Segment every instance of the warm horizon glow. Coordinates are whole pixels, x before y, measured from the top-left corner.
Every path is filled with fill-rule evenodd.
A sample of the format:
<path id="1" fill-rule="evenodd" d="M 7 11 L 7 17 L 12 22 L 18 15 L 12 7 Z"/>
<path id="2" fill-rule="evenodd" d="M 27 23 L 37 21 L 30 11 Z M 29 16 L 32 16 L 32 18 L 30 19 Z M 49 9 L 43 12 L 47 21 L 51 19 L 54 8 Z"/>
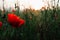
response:
<path id="1" fill-rule="evenodd" d="M 31 7 L 36 10 L 42 9 L 40 8 L 44 6 L 44 3 L 41 1 L 43 0 L 31 0 L 30 3 Z"/>
<path id="2" fill-rule="evenodd" d="M 33 9 L 38 10 L 42 8 L 43 7 L 47 7 L 47 3 L 44 3 L 43 0 L 18 0 L 18 4 L 21 10 L 27 8 L 31 7 Z M 4 6 L 6 9 L 10 8 L 14 8 L 16 6 L 13 4 L 17 3 L 17 0 L 4 0 Z M 2 9 L 3 4 L 3 0 L 0 0 L 0 8 Z M 46 1 L 47 0 L 45 0 L 45 1 Z"/>

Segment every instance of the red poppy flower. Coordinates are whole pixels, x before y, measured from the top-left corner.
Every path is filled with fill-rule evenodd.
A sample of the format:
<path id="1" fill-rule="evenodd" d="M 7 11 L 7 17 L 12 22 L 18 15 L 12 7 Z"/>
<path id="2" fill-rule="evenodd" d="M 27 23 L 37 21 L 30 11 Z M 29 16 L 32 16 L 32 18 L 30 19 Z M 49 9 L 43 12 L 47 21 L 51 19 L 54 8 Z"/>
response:
<path id="1" fill-rule="evenodd" d="M 24 25 L 24 21 L 19 18 L 19 17 L 14 14 L 8 14 L 8 20 L 7 18 L 8 22 L 14 27 L 17 27 L 22 25 L 23 23 Z"/>
<path id="2" fill-rule="evenodd" d="M 25 20 L 21 19 L 19 21 L 19 25 L 17 26 L 20 26 L 24 24 L 25 22 Z"/>
<path id="3" fill-rule="evenodd" d="M 0 22 L 0 27 L 2 27 L 2 22 Z"/>
<path id="4" fill-rule="evenodd" d="M 9 23 L 13 23 L 17 21 L 18 20 L 16 15 L 14 14 L 8 14 L 8 21 Z"/>

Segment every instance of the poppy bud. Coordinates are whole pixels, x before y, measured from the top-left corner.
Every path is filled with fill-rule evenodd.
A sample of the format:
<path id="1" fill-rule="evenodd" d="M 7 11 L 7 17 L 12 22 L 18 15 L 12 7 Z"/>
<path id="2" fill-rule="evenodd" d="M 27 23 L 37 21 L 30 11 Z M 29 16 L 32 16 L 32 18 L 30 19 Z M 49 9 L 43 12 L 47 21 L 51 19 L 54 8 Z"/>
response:
<path id="1" fill-rule="evenodd" d="M 0 29 L 2 26 L 2 22 L 0 22 Z"/>

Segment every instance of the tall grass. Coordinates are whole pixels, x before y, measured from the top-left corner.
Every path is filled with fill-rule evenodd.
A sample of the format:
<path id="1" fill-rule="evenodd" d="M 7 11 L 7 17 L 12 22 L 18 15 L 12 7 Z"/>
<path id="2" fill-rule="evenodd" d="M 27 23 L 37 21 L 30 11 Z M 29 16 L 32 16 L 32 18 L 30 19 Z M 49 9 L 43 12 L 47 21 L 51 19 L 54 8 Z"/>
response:
<path id="1" fill-rule="evenodd" d="M 15 29 L 11 27 L 11 26 L 3 17 L 2 19 L 1 13 L 2 13 L 0 9 L 0 21 L 4 22 L 3 23 L 3 26 L 1 30 L 0 28 L 0 39 L 3 40 L 11 40 L 11 39 L 15 40 L 13 39 L 18 40 L 60 40 L 59 36 L 60 38 L 60 28 L 59 30 L 60 26 L 60 9 L 58 9 L 54 8 L 53 10 L 51 9 L 47 10 L 47 9 L 43 11 L 39 10 L 35 11 L 37 10 L 27 9 L 26 8 L 23 12 L 19 12 L 19 10 L 16 11 L 15 14 L 25 20 L 25 24 L 20 28 L 15 28 Z M 10 12 L 7 11 L 5 12 L 6 18 L 7 20 L 7 14 Z M 6 29 L 6 30 L 3 29 L 7 28 Z"/>

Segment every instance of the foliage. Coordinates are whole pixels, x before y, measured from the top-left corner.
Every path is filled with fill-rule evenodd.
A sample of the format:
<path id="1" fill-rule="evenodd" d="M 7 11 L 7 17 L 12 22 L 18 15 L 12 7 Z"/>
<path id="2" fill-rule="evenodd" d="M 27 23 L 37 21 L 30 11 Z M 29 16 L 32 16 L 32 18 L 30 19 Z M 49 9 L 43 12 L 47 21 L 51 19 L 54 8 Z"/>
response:
<path id="1" fill-rule="evenodd" d="M 0 39 L 3 40 L 12 40 L 10 39 L 17 40 L 60 40 L 59 36 L 60 38 L 60 28 L 59 30 L 60 26 L 59 28 L 60 24 L 60 9 L 55 9 L 55 7 L 52 11 L 52 9 L 41 11 L 43 10 L 36 10 L 38 11 L 30 9 L 26 9 L 22 12 L 19 12 L 19 10 L 15 11 L 14 13 L 21 18 L 25 20 L 25 24 L 23 25 L 19 28 L 12 28 L 10 24 L 8 23 L 6 19 L 7 19 L 7 14 L 10 12 L 6 11 L 3 15 L 5 15 L 5 18 L 2 18 L 2 14 L 1 16 L 2 12 L 0 9 L 0 20 L 3 24 L 2 28 L 0 28 Z"/>

